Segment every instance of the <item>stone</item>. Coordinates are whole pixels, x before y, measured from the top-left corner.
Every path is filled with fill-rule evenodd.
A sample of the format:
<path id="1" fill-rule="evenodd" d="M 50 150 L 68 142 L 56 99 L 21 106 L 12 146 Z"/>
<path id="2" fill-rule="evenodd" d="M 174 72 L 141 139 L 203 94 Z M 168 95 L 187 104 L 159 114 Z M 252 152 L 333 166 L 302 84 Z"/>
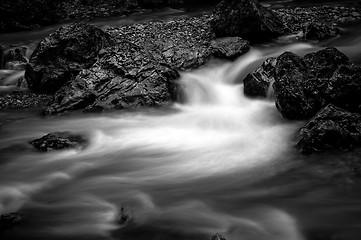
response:
<path id="1" fill-rule="evenodd" d="M 26 57 L 26 55 L 27 47 L 23 46 L 21 47 L 16 47 L 5 49 L 3 50 L 1 60 L 1 69 L 18 70 L 24 70 L 26 65 L 28 61 Z"/>
<path id="2" fill-rule="evenodd" d="M 82 136 L 80 135 L 74 134 L 70 132 L 53 132 L 55 133 L 50 133 L 38 139 L 36 139 L 30 142 L 30 144 L 40 151 L 45 152 L 56 150 L 66 149 L 71 148 L 81 149 L 85 148 L 88 144 L 88 140 Z"/>
<path id="3" fill-rule="evenodd" d="M 322 40 L 337 36 L 337 35 L 341 33 L 341 31 L 339 28 L 332 25 L 331 26 L 324 23 L 314 22 L 307 22 L 303 27 L 303 34 L 305 39 L 312 40 Z"/>
<path id="4" fill-rule="evenodd" d="M 55 94 L 53 99 L 49 104 L 46 110 L 46 114 L 50 115 L 70 111 L 82 109 L 88 112 L 116 109 L 129 109 L 143 107 L 154 107 L 163 105 L 172 101 L 172 96 L 175 86 L 173 82 L 179 75 L 177 71 L 172 68 L 165 62 L 158 61 L 148 50 L 128 41 L 124 41 L 116 46 L 105 51 L 101 57 L 91 69 L 83 70 L 73 81 L 69 82 Z"/>
<path id="5" fill-rule="evenodd" d="M 226 37 L 222 38 L 218 38 L 211 41 L 210 45 L 212 53 L 212 55 L 218 58 L 222 58 L 232 60 L 234 60 L 245 53 L 249 51 L 250 47 L 250 46 L 249 42 L 239 37 Z"/>
<path id="6" fill-rule="evenodd" d="M 210 238 L 209 240 L 226 240 L 226 238 L 221 235 L 223 234 L 217 233 L 215 234 L 213 234 Z"/>
<path id="7" fill-rule="evenodd" d="M 15 212 L 13 213 L 5 213 L 0 215 L 0 233 L 13 229 L 16 225 L 19 225 L 22 221 L 23 223 L 23 218 L 19 213 Z"/>
<path id="8" fill-rule="evenodd" d="M 308 67 L 302 58 L 290 52 L 285 52 L 277 58 L 277 62 L 275 72 L 275 81 L 273 85 L 275 97 L 275 103 L 277 108 L 284 118 L 293 119 L 300 119 L 309 118 L 314 115 L 314 102 L 304 94 L 304 85 L 306 81 L 306 75 Z"/>
<path id="9" fill-rule="evenodd" d="M 223 0 L 215 7 L 213 17 L 210 23 L 214 32 L 217 37 L 232 37 L 237 36 L 250 41 L 251 42 L 263 42 L 281 35 L 286 31 L 282 22 L 278 15 L 274 12 L 264 7 L 256 0 Z"/>
<path id="10" fill-rule="evenodd" d="M 329 104 L 318 113 L 300 129 L 299 133 L 301 140 L 296 144 L 303 154 L 307 154 L 329 150 L 351 150 L 357 147 L 361 146 L 361 115 L 356 113 L 351 113 L 335 106 L 331 104 Z"/>
<path id="11" fill-rule="evenodd" d="M 256 97 L 266 97 L 269 86 L 273 83 L 275 102 L 277 108 L 284 118 L 297 120 L 308 119 L 314 116 L 317 112 L 330 103 L 349 111 L 361 113 L 361 72 L 361 67 L 355 65 L 349 60 L 347 56 L 335 48 L 325 48 L 319 51 L 307 54 L 303 58 L 289 52 L 285 52 L 275 59 L 267 59 L 260 67 L 250 74 L 244 80 L 244 92 L 247 96 Z"/>
<path id="12" fill-rule="evenodd" d="M 257 97 L 266 98 L 269 94 L 270 88 L 273 83 L 274 83 L 275 79 L 275 69 L 277 61 L 277 58 L 268 58 L 264 63 L 253 72 L 247 75 L 245 79 L 243 80 L 244 86 L 244 94 L 249 97 Z"/>
<path id="13" fill-rule="evenodd" d="M 29 88 L 36 92 L 47 93 L 54 93 L 62 87 L 65 83 L 74 79 L 81 70 L 89 68 L 97 61 L 98 56 L 98 52 L 102 49 L 111 45 L 112 41 L 110 36 L 97 27 L 83 23 L 75 23 L 67 26 L 62 27 L 41 41 L 33 53 L 26 68 L 25 77 L 28 83 Z"/>

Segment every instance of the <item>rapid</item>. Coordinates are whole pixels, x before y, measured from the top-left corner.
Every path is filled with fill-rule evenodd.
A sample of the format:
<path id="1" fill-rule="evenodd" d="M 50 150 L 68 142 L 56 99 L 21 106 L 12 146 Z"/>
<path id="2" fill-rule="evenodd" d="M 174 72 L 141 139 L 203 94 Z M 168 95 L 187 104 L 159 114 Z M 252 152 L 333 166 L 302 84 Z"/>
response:
<path id="1" fill-rule="evenodd" d="M 283 39 L 271 45 L 255 46 L 249 52 L 233 62 L 213 62 L 201 69 L 182 73 L 179 82 L 184 88 L 185 103 L 177 103 L 168 108 L 113 112 L 101 114 L 76 114 L 44 118 L 33 112 L 1 111 L 2 124 L 0 131 L 0 213 L 20 211 L 25 218 L 22 224 L 4 234 L 5 239 L 122 239 L 133 240 L 208 239 L 213 233 L 220 233 L 228 240 L 307 240 L 312 233 L 333 232 L 342 239 L 357 239 L 361 234 L 361 184 L 352 179 L 341 177 L 317 163 L 321 159 L 336 159 L 360 157 L 351 153 L 330 155 L 302 156 L 295 148 L 297 131 L 304 122 L 284 120 L 275 108 L 271 90 L 268 99 L 249 99 L 243 95 L 242 79 L 269 57 L 277 56 L 288 50 L 301 55 L 332 45 L 340 48 L 356 63 L 361 64 L 360 31 L 355 26 L 350 33 L 338 38 L 316 44 L 302 43 L 289 43 L 288 39 Z M 44 153 L 36 151 L 28 142 L 45 134 L 58 131 L 69 131 L 86 136 L 91 142 L 84 150 L 67 150 Z M 121 219 L 126 215 L 126 223 Z"/>

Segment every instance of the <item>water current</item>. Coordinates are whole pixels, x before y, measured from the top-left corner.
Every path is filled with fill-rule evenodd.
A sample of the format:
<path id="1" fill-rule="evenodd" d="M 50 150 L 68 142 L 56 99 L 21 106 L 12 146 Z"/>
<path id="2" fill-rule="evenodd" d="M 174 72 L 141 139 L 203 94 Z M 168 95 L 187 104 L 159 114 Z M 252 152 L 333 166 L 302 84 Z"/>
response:
<path id="1" fill-rule="evenodd" d="M 309 156 L 301 156 L 295 148 L 297 130 L 304 122 L 287 121 L 282 118 L 275 107 L 271 97 L 265 100 L 249 99 L 244 96 L 241 81 L 245 75 L 254 69 L 268 57 L 277 56 L 287 50 L 302 55 L 328 45 L 337 45 L 354 61 L 360 63 L 360 42 L 361 32 L 355 27 L 342 37 L 315 44 L 305 43 L 290 43 L 284 39 L 267 46 L 254 46 L 251 51 L 234 62 L 212 63 L 199 70 L 182 73 L 179 80 L 185 87 L 186 102 L 164 109 L 116 112 L 93 115 L 76 114 L 43 119 L 36 111 L 0 111 L 1 122 L 0 137 L 0 213 L 21 211 L 25 218 L 23 223 L 5 234 L 5 239 L 129 239 L 133 240 L 208 239 L 210 235 L 219 232 L 229 240 L 293 240 L 314 239 L 312 234 L 333 234 L 344 240 L 358 239 L 361 234 L 361 185 L 355 179 L 337 175 L 333 169 L 317 163 L 325 159 L 336 160 L 361 156 L 357 153 Z M 39 153 L 31 147 L 27 142 L 53 131 L 69 131 L 86 135 L 90 140 L 90 145 L 83 150 L 70 150 Z M 122 212 L 132 219 L 122 224 Z"/>

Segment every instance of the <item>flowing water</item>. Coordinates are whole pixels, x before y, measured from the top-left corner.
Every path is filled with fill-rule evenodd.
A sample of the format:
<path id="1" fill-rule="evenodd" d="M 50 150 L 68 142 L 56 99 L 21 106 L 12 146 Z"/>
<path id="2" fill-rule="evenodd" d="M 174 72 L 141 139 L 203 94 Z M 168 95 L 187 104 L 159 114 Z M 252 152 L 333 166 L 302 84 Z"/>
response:
<path id="1" fill-rule="evenodd" d="M 159 240 L 180 239 L 195 240 L 208 239 L 210 235 L 219 232 L 229 240 L 290 240 L 329 239 L 328 234 L 344 240 L 355 240 L 361 236 L 361 186 L 358 179 L 342 175 L 331 166 L 318 164 L 326 159 L 330 161 L 359 158 L 361 153 L 335 153 L 331 155 L 301 156 L 295 148 L 297 129 L 304 123 L 283 120 L 271 99 L 261 100 L 245 98 L 240 80 L 268 57 L 277 56 L 285 51 L 292 51 L 300 55 L 333 45 L 342 48 L 353 61 L 361 64 L 360 31 L 354 26 L 342 37 L 319 43 L 315 45 L 303 43 L 290 44 L 283 40 L 268 46 L 256 46 L 248 53 L 232 63 L 213 63 L 200 70 L 181 74 L 180 82 L 184 87 L 187 102 L 164 109 L 153 109 L 138 111 L 125 111 L 96 115 L 76 114 L 43 119 L 37 112 L 25 111 L 0 111 L 0 191 L 0 213 L 20 211 L 24 218 L 24 223 L 4 233 L 1 239 L 100 239 Z M 69 131 L 86 136 L 91 142 L 85 150 L 70 150 L 41 153 L 32 148 L 28 141 L 56 131 Z M 124 221 L 123 215 L 130 216 L 131 220 Z M 326 238 L 316 238 L 325 234 Z"/>
<path id="2" fill-rule="evenodd" d="M 0 129 L 0 212 L 20 211 L 26 218 L 23 224 L 5 233 L 6 239 L 207 239 L 212 233 L 220 232 L 229 240 L 306 240 L 305 233 L 312 230 L 332 230 L 345 237 L 359 236 L 361 220 L 360 196 L 357 190 L 357 184 L 352 184 L 346 189 L 330 180 L 332 176 L 323 174 L 320 167 L 305 163 L 294 148 L 295 142 L 294 134 L 303 123 L 283 121 L 271 100 L 257 100 L 244 97 L 241 84 L 235 84 L 239 79 L 269 56 L 277 56 L 287 49 L 301 55 L 316 49 L 308 44 L 293 44 L 266 49 L 255 48 L 235 62 L 212 65 L 200 70 L 181 74 L 180 82 L 185 86 L 186 103 L 167 109 L 157 109 L 140 112 L 123 112 L 101 115 L 77 115 L 47 118 L 43 118 L 26 113 L 11 113 L 14 118 Z M 90 145 L 84 150 L 69 150 L 45 153 L 36 152 L 27 142 L 53 131 L 70 131 L 83 134 L 90 139 Z M 134 220 L 129 224 L 120 224 L 122 208 Z M 1 113 L 3 118 L 8 118 L 10 113 Z"/>

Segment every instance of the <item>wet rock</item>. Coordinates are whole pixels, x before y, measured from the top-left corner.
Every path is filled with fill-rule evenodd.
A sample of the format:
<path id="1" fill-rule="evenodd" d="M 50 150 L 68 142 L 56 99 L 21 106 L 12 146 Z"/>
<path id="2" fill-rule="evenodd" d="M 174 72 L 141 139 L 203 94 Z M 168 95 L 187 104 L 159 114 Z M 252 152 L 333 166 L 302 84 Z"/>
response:
<path id="1" fill-rule="evenodd" d="M 305 24 L 303 28 L 303 30 L 304 38 L 310 40 L 323 40 L 329 38 L 334 37 L 341 33 L 340 29 L 332 25 L 327 25 L 323 23 L 314 22 L 310 22 L 306 24 Z"/>
<path id="2" fill-rule="evenodd" d="M 28 61 L 26 57 L 26 55 L 27 47 L 23 46 L 24 47 L 16 47 L 12 48 L 4 49 L 2 53 L 1 63 L 1 67 L 2 69 L 19 70 L 24 70 L 26 65 Z"/>
<path id="3" fill-rule="evenodd" d="M 47 114 L 56 114 L 61 112 L 86 108 L 86 111 L 98 111 L 114 109 L 135 108 L 149 106 L 153 107 L 162 105 L 170 102 L 172 98 L 172 93 L 175 87 L 173 82 L 178 76 L 178 72 L 171 68 L 169 65 L 154 58 L 151 52 L 133 43 L 124 40 L 115 47 L 108 49 L 102 53 L 102 58 L 90 69 L 82 71 L 75 80 L 69 82 L 55 94 L 46 111 Z"/>
<path id="4" fill-rule="evenodd" d="M 15 213 L 9 213 L 1 214 L 0 217 L 0 233 L 3 232 L 13 229 L 16 225 L 18 225 L 23 221 L 23 217 L 18 213 L 14 212 Z"/>
<path id="5" fill-rule="evenodd" d="M 290 119 L 298 119 L 309 118 L 314 115 L 314 102 L 305 95 L 304 90 L 304 85 L 306 82 L 306 75 L 308 67 L 301 57 L 289 52 L 286 52 L 278 57 L 275 72 L 275 81 L 273 85 L 275 97 L 275 103 L 278 110 L 279 110 L 283 117 Z"/>
<path id="6" fill-rule="evenodd" d="M 80 23 L 77 23 L 58 29 L 55 33 L 51 34 L 40 42 L 31 57 L 26 69 L 25 75 L 29 88 L 37 92 L 48 93 L 54 93 L 59 89 L 67 82 L 75 78 L 82 69 L 86 69 L 92 66 L 96 61 L 100 50 L 112 44 L 110 36 L 97 27 L 88 24 Z"/>
<path id="7" fill-rule="evenodd" d="M 210 45 L 212 52 L 213 56 L 217 57 L 218 58 L 223 58 L 233 60 L 237 58 L 250 50 L 250 46 L 249 42 L 239 37 L 226 37 L 224 38 L 218 38 L 211 41 Z"/>
<path id="8" fill-rule="evenodd" d="M 275 80 L 275 67 L 277 62 L 277 58 L 268 58 L 265 62 L 252 73 L 248 74 L 244 80 L 243 79 L 244 87 L 244 93 L 246 96 L 253 97 L 261 97 L 265 98 L 269 95 L 270 87 L 274 82 Z"/>
<path id="9" fill-rule="evenodd" d="M 262 42 L 279 36 L 286 32 L 281 20 L 276 13 L 262 6 L 255 0 L 224 0 L 218 4 L 214 10 L 214 18 L 210 23 L 214 32 L 217 37 L 238 36 L 243 38 L 252 42 Z"/>
<path id="10" fill-rule="evenodd" d="M 314 116 L 317 112 L 330 103 L 349 111 L 361 113 L 361 99 L 357 96 L 361 96 L 361 68 L 355 65 L 342 53 L 335 48 L 326 48 L 319 51 L 307 54 L 302 58 L 292 53 L 288 52 L 284 53 L 275 59 L 265 61 L 263 65 L 244 79 L 244 91 L 247 96 L 265 97 L 270 83 L 274 82 L 273 86 L 275 98 L 275 103 L 282 116 L 289 119 L 308 119 Z"/>
<path id="11" fill-rule="evenodd" d="M 82 149 L 88 145 L 88 140 L 82 136 L 81 135 L 77 135 L 70 132 L 53 132 L 55 133 L 50 133 L 38 139 L 36 139 L 30 142 L 30 144 L 40 151 L 44 152 L 48 152 L 48 151 L 65 149 L 69 148 L 73 148 Z"/>
<path id="12" fill-rule="evenodd" d="M 119 210 L 119 215 L 117 216 L 117 220 L 116 220 L 118 224 L 123 225 L 129 224 L 133 222 L 133 217 L 132 219 L 131 211 L 129 207 L 121 207 L 120 212 Z"/>
<path id="13" fill-rule="evenodd" d="M 301 139 L 297 145 L 303 153 L 308 154 L 315 152 L 318 152 L 335 149 L 340 150 L 350 150 L 355 148 L 361 146 L 361 115 L 355 113 L 351 113 L 342 109 L 329 104 L 324 108 L 313 118 L 302 127 L 299 132 Z"/>
<path id="14" fill-rule="evenodd" d="M 227 239 L 220 234 L 221 233 L 215 233 L 217 234 L 213 234 L 210 238 L 209 240 L 225 240 Z"/>

